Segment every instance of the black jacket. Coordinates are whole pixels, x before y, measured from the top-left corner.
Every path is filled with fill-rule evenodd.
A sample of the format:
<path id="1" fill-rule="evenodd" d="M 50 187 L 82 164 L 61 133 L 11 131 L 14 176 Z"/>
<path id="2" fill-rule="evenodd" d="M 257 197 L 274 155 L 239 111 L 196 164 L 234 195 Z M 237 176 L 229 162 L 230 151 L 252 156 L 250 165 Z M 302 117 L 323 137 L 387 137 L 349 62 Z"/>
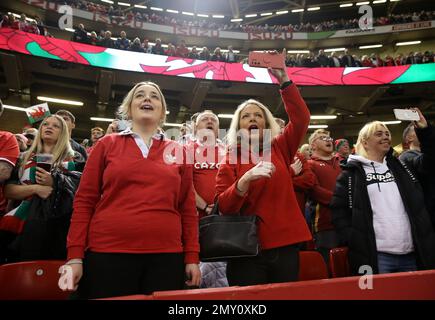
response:
<path id="1" fill-rule="evenodd" d="M 374 273 L 378 273 L 377 249 L 373 221 L 373 214 L 367 189 L 365 172 L 360 163 L 350 162 L 343 167 L 341 175 L 337 179 L 336 189 L 330 205 L 332 210 L 332 221 L 340 239 L 341 245 L 349 247 L 349 261 L 352 274 L 357 275 L 360 266 L 367 265 L 371 266 Z M 406 210 L 409 218 L 417 262 L 418 270 L 435 268 L 435 232 L 432 227 L 429 215 L 425 208 L 422 188 L 414 174 L 397 159 L 392 157 L 392 148 L 387 155 L 387 165 L 394 176 Z"/>
<path id="2" fill-rule="evenodd" d="M 434 127 L 430 126 L 424 129 L 417 129 L 415 130 L 421 145 L 421 152 L 412 150 L 406 151 L 400 155 L 399 159 L 405 163 L 417 176 L 422 186 L 425 199 L 426 208 L 431 217 L 434 228 L 435 230 L 435 154 L 435 132 Z"/>
<path id="3" fill-rule="evenodd" d="M 50 196 L 44 200 L 34 195 L 29 210 L 29 215 L 24 226 L 23 231 L 15 240 L 12 245 L 12 249 L 16 254 L 19 261 L 30 260 L 48 260 L 53 259 L 66 260 L 66 241 L 73 209 L 73 200 L 80 181 L 81 173 L 76 171 L 63 172 L 57 171 L 52 172 L 53 180 L 53 190 Z"/>

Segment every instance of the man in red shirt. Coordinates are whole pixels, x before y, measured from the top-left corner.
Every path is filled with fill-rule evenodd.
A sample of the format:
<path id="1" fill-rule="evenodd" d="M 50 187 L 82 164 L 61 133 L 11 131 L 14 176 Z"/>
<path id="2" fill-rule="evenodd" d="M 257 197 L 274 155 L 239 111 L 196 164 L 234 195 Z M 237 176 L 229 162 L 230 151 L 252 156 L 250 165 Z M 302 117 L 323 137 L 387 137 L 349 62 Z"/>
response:
<path id="1" fill-rule="evenodd" d="M 195 126 L 196 130 L 195 141 L 190 143 L 190 155 L 193 156 L 193 180 L 195 191 L 196 206 L 200 217 L 210 214 L 214 204 L 214 199 L 216 191 L 216 177 L 219 167 L 220 162 L 225 154 L 225 146 L 217 140 L 219 125 L 219 119 L 211 110 L 205 110 L 197 116 Z"/>
<path id="2" fill-rule="evenodd" d="M 328 206 L 331 200 L 336 184 L 336 180 L 341 171 L 339 158 L 333 154 L 334 150 L 334 144 L 329 132 L 322 129 L 317 129 L 309 138 L 309 143 L 313 152 L 311 159 L 309 162 L 312 170 L 317 178 L 317 182 L 311 190 L 310 197 L 317 202 L 314 221 L 313 230 L 316 247 L 323 256 L 326 262 L 328 260 L 329 250 L 338 246 L 338 239 L 331 220 L 331 212 Z"/>
<path id="3" fill-rule="evenodd" d="M 0 131 L 0 217 L 5 213 L 7 202 L 3 195 L 3 184 L 11 175 L 12 171 L 15 166 L 18 159 L 20 150 L 17 141 L 15 137 L 12 133 L 5 131 Z M 3 105 L 0 99 L 0 117 L 3 112 Z"/>

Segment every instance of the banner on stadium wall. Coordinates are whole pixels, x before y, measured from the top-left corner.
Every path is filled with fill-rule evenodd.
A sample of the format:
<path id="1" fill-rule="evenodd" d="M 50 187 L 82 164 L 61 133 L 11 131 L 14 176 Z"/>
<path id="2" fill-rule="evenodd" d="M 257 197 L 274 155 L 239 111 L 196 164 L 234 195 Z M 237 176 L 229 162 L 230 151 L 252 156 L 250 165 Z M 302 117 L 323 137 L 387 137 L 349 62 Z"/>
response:
<path id="1" fill-rule="evenodd" d="M 215 29 L 208 29 L 196 27 L 191 27 L 171 26 L 155 24 L 133 19 L 132 20 L 111 18 L 106 14 L 94 13 L 77 9 L 73 9 L 74 16 L 103 23 L 129 27 L 137 29 L 188 36 L 193 36 L 215 38 L 227 38 L 241 40 L 317 40 L 332 38 L 336 38 L 349 37 L 374 34 L 379 34 L 429 28 L 435 28 L 435 21 L 428 21 L 376 27 L 369 30 L 355 29 L 307 33 L 297 32 L 248 32 L 240 32 L 222 31 Z M 43 0 L 20 0 L 26 3 L 43 9 L 57 11 L 59 4 Z"/>
<path id="2" fill-rule="evenodd" d="M 251 67 L 247 64 L 218 62 L 187 59 L 112 49 L 95 46 L 27 33 L 17 30 L 0 28 L 0 49 L 46 58 L 98 67 L 171 76 L 185 77 L 201 79 L 270 84 L 276 83 L 276 79 L 270 75 L 267 69 Z M 304 86 L 362 85 L 378 85 L 435 81 L 435 63 L 427 64 L 412 65 L 393 67 L 365 68 L 288 68 L 287 71 L 290 77 L 296 84 Z"/>

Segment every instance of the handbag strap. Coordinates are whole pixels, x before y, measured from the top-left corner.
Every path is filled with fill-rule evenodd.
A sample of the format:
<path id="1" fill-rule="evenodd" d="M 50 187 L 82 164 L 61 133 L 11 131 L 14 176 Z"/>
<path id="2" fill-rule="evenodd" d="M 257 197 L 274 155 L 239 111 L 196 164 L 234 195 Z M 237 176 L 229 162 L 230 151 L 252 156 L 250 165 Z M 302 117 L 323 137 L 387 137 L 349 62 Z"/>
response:
<path id="1" fill-rule="evenodd" d="M 218 202 L 216 199 L 216 203 L 215 201 L 212 211 L 211 210 L 210 215 L 220 215 L 219 210 Z"/>

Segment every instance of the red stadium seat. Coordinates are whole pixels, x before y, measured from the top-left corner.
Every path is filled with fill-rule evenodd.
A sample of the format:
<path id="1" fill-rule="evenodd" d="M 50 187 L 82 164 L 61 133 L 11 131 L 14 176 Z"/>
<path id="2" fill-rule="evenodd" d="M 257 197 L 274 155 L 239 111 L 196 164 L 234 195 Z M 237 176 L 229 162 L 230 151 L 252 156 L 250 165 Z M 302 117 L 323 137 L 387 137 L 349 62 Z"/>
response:
<path id="1" fill-rule="evenodd" d="M 328 272 L 326 264 L 323 258 L 319 252 L 315 251 L 300 251 L 299 258 L 300 258 L 299 265 L 299 281 L 310 280 L 324 279 L 328 278 Z"/>
<path id="2" fill-rule="evenodd" d="M 329 264 L 331 272 L 331 275 L 333 278 L 350 276 L 350 269 L 348 261 L 348 248 L 346 247 L 340 247 L 338 248 L 334 248 L 330 250 L 329 257 Z"/>
<path id="3" fill-rule="evenodd" d="M 63 300 L 67 299 L 70 293 L 62 291 L 58 286 L 58 281 L 60 274 L 58 273 L 59 267 L 66 263 L 63 261 L 46 260 L 48 261 L 31 261 L 7 264 L 0 266 L 0 300 Z"/>

